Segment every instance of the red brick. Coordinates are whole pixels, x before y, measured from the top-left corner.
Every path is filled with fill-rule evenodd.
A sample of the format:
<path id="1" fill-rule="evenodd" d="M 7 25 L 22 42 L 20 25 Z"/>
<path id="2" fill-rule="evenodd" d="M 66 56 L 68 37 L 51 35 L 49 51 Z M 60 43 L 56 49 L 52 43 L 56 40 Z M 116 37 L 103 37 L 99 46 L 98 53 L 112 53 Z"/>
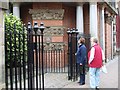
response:
<path id="1" fill-rule="evenodd" d="M 52 38 L 52 42 L 65 42 L 63 40 L 63 36 L 53 36 Z"/>

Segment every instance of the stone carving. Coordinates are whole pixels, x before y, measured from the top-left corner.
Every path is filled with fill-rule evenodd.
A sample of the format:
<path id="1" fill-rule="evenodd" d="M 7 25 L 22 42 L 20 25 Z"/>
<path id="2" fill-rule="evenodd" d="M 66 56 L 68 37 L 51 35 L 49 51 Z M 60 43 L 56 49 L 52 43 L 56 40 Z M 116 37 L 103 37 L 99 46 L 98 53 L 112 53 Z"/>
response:
<path id="1" fill-rule="evenodd" d="M 44 43 L 44 50 L 63 50 L 63 49 L 65 45 L 64 43 L 59 43 L 55 42 L 57 43 Z"/>
<path id="2" fill-rule="evenodd" d="M 105 15 L 105 21 L 109 24 L 111 25 L 113 20 L 113 17 L 106 14 Z"/>
<path id="3" fill-rule="evenodd" d="M 44 31 L 44 36 L 49 36 L 60 35 L 64 35 L 65 27 L 49 27 L 51 28 L 46 28 Z"/>
<path id="4" fill-rule="evenodd" d="M 64 9 L 40 9 L 34 10 L 36 9 L 31 9 L 30 8 L 29 13 L 32 14 L 32 19 L 35 20 L 51 20 L 49 19 L 54 20 L 59 20 L 63 19 L 64 13 Z"/>
<path id="5" fill-rule="evenodd" d="M 59 50 L 57 49 L 63 50 L 65 44 L 62 42 L 57 42 L 55 43 L 51 42 L 52 35 L 53 36 L 60 36 L 64 35 L 65 27 L 48 27 L 50 28 L 46 28 L 44 31 L 44 49 L 47 50 Z"/>
<path id="6" fill-rule="evenodd" d="M 48 28 L 45 28 L 43 33 L 45 37 L 46 36 L 49 37 L 50 36 L 63 35 L 64 35 L 65 29 L 67 28 L 63 27 L 52 27 Z M 41 33 L 40 29 L 39 31 L 38 29 L 37 34 L 40 35 Z M 35 34 L 35 31 L 33 29 L 32 33 Z"/>
<path id="7" fill-rule="evenodd" d="M 53 27 L 45 28 L 45 29 L 43 33 L 44 37 L 43 36 L 44 42 L 44 49 L 47 50 L 59 50 L 57 49 L 62 50 L 63 50 L 63 49 L 65 45 L 65 43 L 63 42 L 52 42 L 52 37 L 57 36 L 63 36 L 66 28 L 62 26 L 60 27 L 59 27 L 55 26 L 57 27 Z M 38 35 L 41 35 L 41 33 L 39 29 L 37 32 Z M 34 30 L 32 33 L 35 34 Z M 38 45 L 39 45 L 39 44 L 38 43 Z M 41 44 L 40 43 L 40 45 L 41 45 Z M 39 46 L 38 47 L 39 49 Z"/>

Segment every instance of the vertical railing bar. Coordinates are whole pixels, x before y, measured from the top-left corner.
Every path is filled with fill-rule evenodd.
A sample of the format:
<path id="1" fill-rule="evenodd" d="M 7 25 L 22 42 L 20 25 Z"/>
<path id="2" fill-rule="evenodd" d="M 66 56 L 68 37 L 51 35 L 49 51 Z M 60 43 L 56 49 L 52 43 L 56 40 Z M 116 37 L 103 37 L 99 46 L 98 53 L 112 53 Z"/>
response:
<path id="1" fill-rule="evenodd" d="M 30 40 L 31 36 L 32 28 L 30 23 L 28 23 L 28 27 L 27 36 L 27 46 L 28 46 L 27 50 L 29 50 L 27 52 L 28 56 L 27 54 L 28 58 L 27 57 L 28 61 L 27 59 L 28 71 L 28 89 L 31 90 L 31 86 L 30 83 L 31 85 L 30 80 L 31 82 L 30 73 L 30 62 L 31 56 L 30 58 L 31 54 L 30 55 L 31 44 L 30 46 L 31 42 L 30 44 L 31 40 L 30 42 L 31 38 Z"/>
<path id="2" fill-rule="evenodd" d="M 52 49 L 51 51 L 51 73 L 52 71 Z"/>
<path id="3" fill-rule="evenodd" d="M 41 61 L 40 56 L 40 34 L 39 37 L 39 81 L 40 85 L 39 83 L 40 87 L 39 85 L 40 90 L 41 90 L 41 66 L 40 59 Z"/>
<path id="4" fill-rule="evenodd" d="M 29 81 L 29 57 L 30 59 L 29 54 L 30 56 L 29 51 L 29 47 L 30 49 L 29 44 L 30 46 L 29 38 L 30 36 L 29 35 L 30 31 L 27 31 L 27 64 L 28 70 L 27 68 L 28 74 L 28 90 L 30 86 Z"/>
<path id="5" fill-rule="evenodd" d="M 74 57 L 74 78 L 76 81 L 76 60 L 74 52 L 75 54 L 76 52 L 76 50 L 74 49 L 73 55 Z M 74 47 L 74 48 L 76 48 L 76 41 Z M 76 37 L 73 38 L 75 39 L 74 42 L 76 39 Z"/>
<path id="6" fill-rule="evenodd" d="M 56 65 L 57 57 L 57 50 L 55 48 L 55 72 L 57 72 L 57 63 Z"/>
<path id="7" fill-rule="evenodd" d="M 60 71 L 60 48 L 59 50 L 59 73 Z"/>
<path id="8" fill-rule="evenodd" d="M 55 49 L 54 51 L 54 73 L 55 71 Z"/>
<path id="9" fill-rule="evenodd" d="M 33 86 L 33 81 L 34 83 L 33 79 L 34 77 L 33 76 L 33 72 L 32 68 L 33 64 L 33 57 L 30 58 L 30 64 L 29 62 L 30 66 L 30 89 L 32 90 Z M 33 51 L 32 45 L 33 47 L 32 43 L 33 44 L 32 40 L 33 36 L 31 32 L 30 34 L 30 56 L 32 56 L 33 52 Z"/>
<path id="10" fill-rule="evenodd" d="M 63 58 L 64 53 L 62 49 L 61 52 L 61 64 L 60 62 L 61 66 L 60 69 L 61 67 L 61 73 L 63 73 L 63 66 L 62 65 L 64 65 L 64 56 Z"/>
<path id="11" fill-rule="evenodd" d="M 49 61 L 48 59 L 49 63 L 49 73 L 50 71 L 50 50 L 48 50 L 48 57 Z"/>
<path id="12" fill-rule="evenodd" d="M 38 90 L 38 58 L 37 45 L 37 32 L 35 35 L 35 45 L 36 57 L 36 89 Z M 34 78 L 34 77 L 33 76 L 33 78 Z"/>
<path id="13" fill-rule="evenodd" d="M 35 88 L 35 82 L 34 84 L 35 80 L 34 77 L 35 71 L 34 73 L 35 69 L 34 71 L 35 65 L 35 61 L 34 63 L 35 59 L 34 61 L 35 57 L 34 52 L 35 54 L 34 49 L 35 49 L 34 46 L 34 40 L 32 39 L 36 36 L 32 33 L 31 34 L 31 57 L 32 55 L 31 62 L 31 69 L 32 75 L 31 73 L 32 77 L 32 88 Z"/>
<path id="14" fill-rule="evenodd" d="M 70 71 L 70 50 L 71 44 L 70 46 L 71 43 L 70 38 L 70 34 L 68 32 L 68 80 L 71 80 Z"/>
<path id="15" fill-rule="evenodd" d="M 41 33 L 41 37 L 42 47 L 41 45 L 42 51 L 42 86 L 43 90 L 44 90 L 44 65 L 43 58 L 44 60 L 43 55 L 44 48 L 43 44 L 44 40 L 43 42 L 43 31 L 45 27 L 44 27 L 42 22 L 40 27 Z"/>
<path id="16" fill-rule="evenodd" d="M 73 78 L 75 82 L 75 58 L 73 52 L 74 54 L 74 50 L 72 51 L 73 59 Z M 73 35 L 73 43 L 75 38 L 74 35 L 73 33 Z M 75 48 L 75 45 L 73 45 L 73 48 Z"/>
<path id="17" fill-rule="evenodd" d="M 46 74 L 47 72 L 47 50 L 45 50 L 46 54 Z"/>
<path id="18" fill-rule="evenodd" d="M 56 72 L 58 72 L 57 63 L 57 49 L 56 52 Z"/>
<path id="19" fill-rule="evenodd" d="M 65 49 L 64 52 L 64 73 L 65 71 L 65 55 L 66 57 L 65 53 Z"/>
<path id="20" fill-rule="evenodd" d="M 13 64 L 12 66 L 13 62 L 12 64 L 13 60 L 12 55 L 12 32 L 10 30 L 10 82 L 11 90 L 13 90 L 13 71 L 12 73 L 13 69 Z"/>
<path id="21" fill-rule="evenodd" d="M 8 90 L 8 79 L 9 81 L 8 76 L 8 65 L 7 67 L 8 63 L 8 59 L 7 48 L 7 36 L 6 27 L 6 23 L 5 25 L 5 80 L 6 86 L 6 90 Z"/>
<path id="22" fill-rule="evenodd" d="M 14 47 L 14 51 L 15 57 L 14 55 L 15 67 L 15 86 L 16 90 L 17 90 L 18 86 L 17 88 L 17 64 L 16 51 L 16 33 L 17 35 L 16 28 L 16 24 L 14 24 L 14 40 L 15 38 Z"/>
<path id="23" fill-rule="evenodd" d="M 71 72 L 70 70 L 71 79 L 72 81 L 73 75 L 73 63 L 72 50 L 72 42 L 70 46 L 70 68 Z M 72 33 L 71 35 L 71 42 L 74 41 L 72 39 Z"/>
<path id="24" fill-rule="evenodd" d="M 25 90 L 26 86 L 26 82 L 25 84 L 26 80 L 26 70 L 25 69 L 26 65 L 25 62 L 26 64 L 25 59 L 25 30 L 23 25 L 23 35 L 22 33 L 23 37 L 23 48 L 22 46 L 23 50 L 23 72 L 24 84 L 24 90 Z"/>
<path id="25" fill-rule="evenodd" d="M 78 80 L 78 76 L 77 72 L 78 70 L 76 61 L 75 61 L 76 65 L 76 80 Z M 76 36 L 76 41 L 75 52 L 77 52 L 77 33 Z M 75 59 L 76 60 L 76 56 Z"/>
<path id="26" fill-rule="evenodd" d="M 20 86 L 20 90 L 22 89 L 22 87 L 21 80 L 22 82 L 21 75 L 22 75 L 21 72 L 21 58 L 20 45 L 21 45 L 20 42 L 20 37 L 21 39 L 20 34 L 20 29 L 19 32 L 18 36 L 19 42 L 19 56 L 18 56 L 20 61 L 19 64 L 20 67 L 18 68 L 20 68 L 19 73 L 19 78 L 20 84 L 19 82 Z"/>

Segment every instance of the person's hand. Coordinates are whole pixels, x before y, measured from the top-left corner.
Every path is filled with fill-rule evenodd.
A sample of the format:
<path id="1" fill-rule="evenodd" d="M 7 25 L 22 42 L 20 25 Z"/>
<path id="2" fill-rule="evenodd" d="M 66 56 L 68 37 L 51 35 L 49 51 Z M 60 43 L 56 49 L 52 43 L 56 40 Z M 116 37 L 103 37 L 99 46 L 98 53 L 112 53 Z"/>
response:
<path id="1" fill-rule="evenodd" d="M 89 59 L 88 63 L 90 64 L 91 63 Z"/>
<path id="2" fill-rule="evenodd" d="M 89 64 L 90 64 L 89 60 L 88 63 Z"/>
<path id="3" fill-rule="evenodd" d="M 74 54 L 77 55 L 77 53 Z"/>
<path id="4" fill-rule="evenodd" d="M 79 64 L 82 65 L 82 63 Z"/>

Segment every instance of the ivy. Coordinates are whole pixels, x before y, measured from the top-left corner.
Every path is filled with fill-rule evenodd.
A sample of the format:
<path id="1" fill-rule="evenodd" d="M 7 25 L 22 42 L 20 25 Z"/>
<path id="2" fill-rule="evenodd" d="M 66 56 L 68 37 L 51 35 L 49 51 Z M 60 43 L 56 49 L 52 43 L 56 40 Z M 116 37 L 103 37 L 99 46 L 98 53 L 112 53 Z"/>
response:
<path id="1" fill-rule="evenodd" d="M 5 31 L 6 35 L 5 33 L 6 51 L 5 50 L 6 54 L 6 59 L 8 63 L 8 66 L 10 66 L 10 62 L 11 60 L 13 66 L 15 63 L 15 59 L 17 63 L 17 67 L 18 66 L 22 64 L 23 64 L 24 59 L 26 62 L 27 58 L 26 59 L 27 51 L 27 31 L 25 27 L 23 25 L 22 21 L 18 18 L 15 16 L 11 14 L 5 14 Z M 16 52 L 16 56 L 15 54 Z"/>

